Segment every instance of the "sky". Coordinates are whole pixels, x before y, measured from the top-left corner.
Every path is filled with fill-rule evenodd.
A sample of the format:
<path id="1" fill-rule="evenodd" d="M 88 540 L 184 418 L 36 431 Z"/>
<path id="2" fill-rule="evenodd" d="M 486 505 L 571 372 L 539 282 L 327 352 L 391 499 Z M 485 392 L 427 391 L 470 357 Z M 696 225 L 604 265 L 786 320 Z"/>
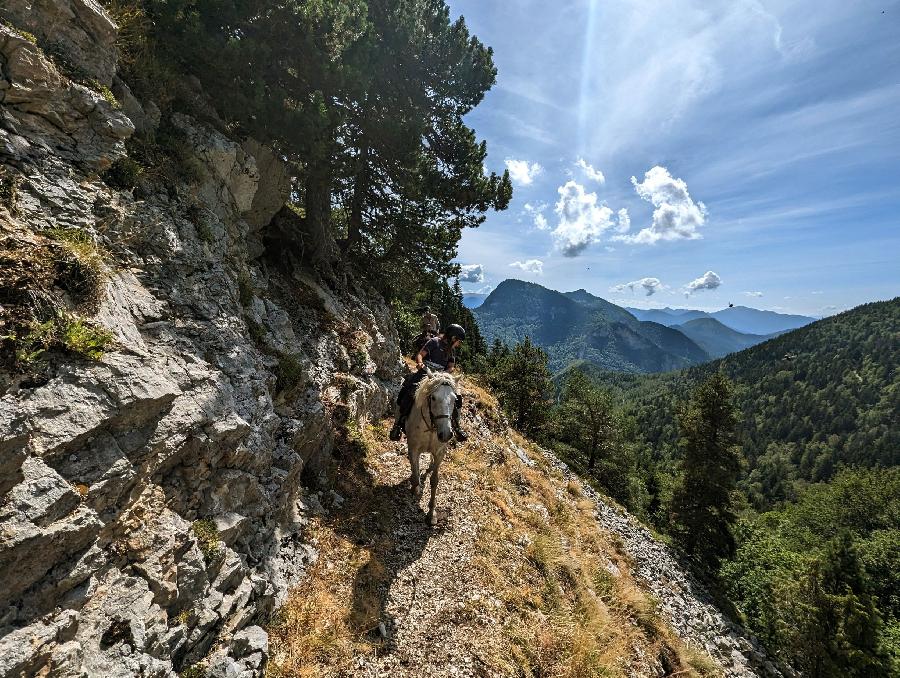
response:
<path id="1" fill-rule="evenodd" d="M 498 82 L 465 120 L 488 145 L 487 170 L 510 170 L 515 194 L 508 210 L 489 214 L 483 226 L 464 232 L 458 254 L 464 291 L 487 292 L 505 278 L 518 278 L 563 291 L 584 288 L 615 303 L 645 308 L 669 306 L 715 309 L 731 304 L 820 316 L 900 294 L 900 0 L 448 0 L 454 16 L 462 15 L 473 34 L 493 48 Z"/>

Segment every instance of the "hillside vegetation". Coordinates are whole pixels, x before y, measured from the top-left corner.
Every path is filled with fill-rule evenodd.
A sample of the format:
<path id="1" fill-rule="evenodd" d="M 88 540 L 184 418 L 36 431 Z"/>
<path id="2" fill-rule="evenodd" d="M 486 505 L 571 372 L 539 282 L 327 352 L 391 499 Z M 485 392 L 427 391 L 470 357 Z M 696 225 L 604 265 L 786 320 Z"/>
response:
<path id="1" fill-rule="evenodd" d="M 864 305 L 704 365 L 664 375 L 631 375 L 601 371 L 589 363 L 576 363 L 557 378 L 562 402 L 545 415 L 540 435 L 635 511 L 641 512 L 681 544 L 755 633 L 759 634 L 778 657 L 811 676 L 880 676 L 900 673 L 900 625 L 896 565 L 900 560 L 900 507 L 898 405 L 897 343 L 900 320 L 900 299 Z"/>
<path id="2" fill-rule="evenodd" d="M 673 417 L 677 404 L 694 385 L 720 369 L 734 381 L 741 445 L 748 462 L 750 492 L 764 502 L 781 500 L 776 474 L 789 474 L 784 480 L 804 479 L 812 482 L 829 479 L 840 466 L 884 467 L 900 465 L 900 431 L 896 424 L 900 410 L 900 375 L 897 371 L 898 339 L 900 324 L 900 297 L 890 301 L 870 303 L 780 336 L 752 348 L 703 365 L 672 374 L 639 376 L 593 372 L 594 377 L 620 394 L 646 440 L 662 458 L 673 454 L 676 432 Z"/>

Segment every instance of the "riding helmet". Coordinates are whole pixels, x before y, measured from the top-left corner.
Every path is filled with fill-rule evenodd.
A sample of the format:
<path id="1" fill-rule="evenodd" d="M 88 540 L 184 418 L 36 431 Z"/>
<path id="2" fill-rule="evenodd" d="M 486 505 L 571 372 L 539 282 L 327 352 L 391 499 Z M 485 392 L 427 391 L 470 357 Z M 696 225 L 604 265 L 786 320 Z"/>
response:
<path id="1" fill-rule="evenodd" d="M 444 329 L 444 337 L 448 342 L 457 339 L 464 340 L 466 336 L 466 332 L 464 328 L 457 324 L 451 324 Z"/>

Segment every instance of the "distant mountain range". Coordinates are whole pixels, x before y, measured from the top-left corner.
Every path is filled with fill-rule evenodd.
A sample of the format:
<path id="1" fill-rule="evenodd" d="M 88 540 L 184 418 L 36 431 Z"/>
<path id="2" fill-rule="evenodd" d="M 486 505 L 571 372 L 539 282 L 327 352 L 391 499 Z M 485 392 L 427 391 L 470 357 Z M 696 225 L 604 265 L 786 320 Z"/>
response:
<path id="1" fill-rule="evenodd" d="M 464 304 L 473 311 L 483 334 L 490 344 L 496 337 L 511 345 L 528 336 L 548 353 L 551 369 L 558 372 L 573 364 L 589 364 L 600 369 L 630 372 L 656 372 L 676 369 L 704 362 L 756 345 L 782 333 L 805 325 L 816 320 L 805 316 L 789 315 L 738 306 L 711 313 L 697 310 L 668 308 L 647 310 L 620 307 L 583 290 L 561 293 L 535 284 L 517 280 L 505 280 L 487 296 L 473 293 L 464 294 Z"/>
<path id="2" fill-rule="evenodd" d="M 510 346 L 528 336 L 548 353 L 551 370 L 559 371 L 575 361 L 585 361 L 604 369 L 632 372 L 654 372 L 672 370 L 706 361 L 711 355 L 682 332 L 658 323 L 640 321 L 623 308 L 581 290 L 564 294 L 535 284 L 516 280 L 505 280 L 473 312 L 488 343 L 498 337 Z"/>
<path id="3" fill-rule="evenodd" d="M 626 307 L 628 311 L 640 320 L 657 322 L 669 326 L 678 326 L 691 321 L 707 318 L 715 319 L 723 325 L 743 334 L 770 335 L 802 327 L 816 321 L 816 318 L 798 315 L 783 314 L 740 306 L 734 306 L 711 313 L 697 310 L 664 308 L 660 309 L 641 309 Z"/>

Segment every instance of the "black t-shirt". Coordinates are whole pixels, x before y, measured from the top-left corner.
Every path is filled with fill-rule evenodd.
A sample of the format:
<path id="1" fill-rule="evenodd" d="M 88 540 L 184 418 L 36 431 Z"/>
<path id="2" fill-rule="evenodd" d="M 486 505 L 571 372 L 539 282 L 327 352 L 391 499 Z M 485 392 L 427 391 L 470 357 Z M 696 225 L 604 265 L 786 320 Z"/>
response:
<path id="1" fill-rule="evenodd" d="M 451 347 L 441 341 L 440 337 L 434 337 L 427 342 L 422 349 L 426 354 L 424 359 L 427 365 L 431 368 L 446 369 L 450 363 L 455 363 L 455 356 Z"/>

